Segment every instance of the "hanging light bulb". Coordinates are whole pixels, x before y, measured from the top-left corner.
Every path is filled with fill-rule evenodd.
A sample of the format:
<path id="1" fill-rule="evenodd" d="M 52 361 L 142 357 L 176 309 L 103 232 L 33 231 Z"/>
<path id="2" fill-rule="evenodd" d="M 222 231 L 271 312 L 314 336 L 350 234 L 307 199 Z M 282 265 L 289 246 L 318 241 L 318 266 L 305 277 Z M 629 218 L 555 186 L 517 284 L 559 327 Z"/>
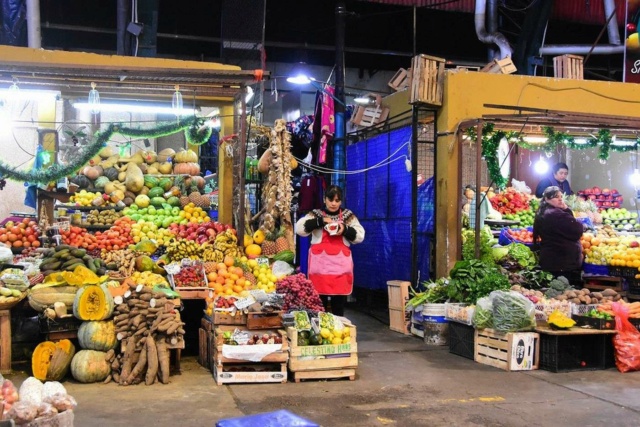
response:
<path id="1" fill-rule="evenodd" d="M 551 158 L 553 156 L 553 152 L 549 151 L 546 151 L 545 153 L 547 158 Z"/>
<path id="2" fill-rule="evenodd" d="M 540 159 L 536 162 L 534 166 L 534 170 L 539 174 L 542 175 L 547 173 L 549 169 L 549 167 L 548 163 L 544 160 L 542 156 L 540 156 Z"/>
<path id="3" fill-rule="evenodd" d="M 605 159 L 601 159 L 599 160 L 600 164 L 605 165 L 607 162 L 607 160 Z"/>
<path id="4" fill-rule="evenodd" d="M 100 111 L 100 97 L 99 93 L 96 89 L 96 85 L 94 81 L 91 84 L 91 89 L 88 96 L 88 105 L 89 103 L 91 113 L 95 115 L 99 113 Z"/>
<path id="5" fill-rule="evenodd" d="M 175 91 L 172 98 L 172 109 L 177 117 L 181 117 L 183 110 L 183 98 L 181 93 L 179 89 L 179 85 L 175 85 Z"/>

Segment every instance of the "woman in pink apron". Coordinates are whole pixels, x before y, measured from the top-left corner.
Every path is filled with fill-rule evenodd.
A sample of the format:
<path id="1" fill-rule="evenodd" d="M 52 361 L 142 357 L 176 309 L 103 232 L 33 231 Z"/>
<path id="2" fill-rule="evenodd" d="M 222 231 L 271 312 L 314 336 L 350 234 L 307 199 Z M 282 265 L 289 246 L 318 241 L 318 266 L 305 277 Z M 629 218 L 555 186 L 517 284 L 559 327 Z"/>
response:
<path id="1" fill-rule="evenodd" d="M 330 296 L 331 313 L 343 316 L 346 297 L 352 293 L 353 285 L 353 262 L 351 254 L 350 245 L 362 242 L 365 236 L 365 231 L 352 211 L 341 208 L 343 197 L 341 187 L 333 185 L 326 189 L 324 201 L 326 206 L 322 209 L 317 209 L 310 212 L 299 220 L 296 225 L 296 234 L 305 237 L 311 235 L 311 245 L 309 250 L 308 267 L 308 276 L 320 296 L 326 310 Z"/>

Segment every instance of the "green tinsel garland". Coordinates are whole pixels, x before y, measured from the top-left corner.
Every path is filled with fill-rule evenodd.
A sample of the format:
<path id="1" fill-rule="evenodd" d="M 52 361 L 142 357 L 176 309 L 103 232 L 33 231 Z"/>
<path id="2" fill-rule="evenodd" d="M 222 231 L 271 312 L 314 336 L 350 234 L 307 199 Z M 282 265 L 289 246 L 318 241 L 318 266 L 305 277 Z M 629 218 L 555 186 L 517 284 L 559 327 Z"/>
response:
<path id="1" fill-rule="evenodd" d="M 97 133 L 95 141 L 82 149 L 82 153 L 73 163 L 66 165 L 56 164 L 48 168 L 34 171 L 22 171 L 11 167 L 0 160 L 0 177 L 16 181 L 34 184 L 45 184 L 57 181 L 64 177 L 72 175 L 85 165 L 92 158 L 98 155 L 101 149 L 105 147 L 110 138 L 115 134 L 138 138 L 156 138 L 173 134 L 184 129 L 187 142 L 193 145 L 200 145 L 208 141 L 213 131 L 209 126 L 204 126 L 205 119 L 192 116 L 169 123 L 164 123 L 155 128 L 151 129 L 128 128 L 118 124 L 110 124 L 105 131 Z"/>
<path id="2" fill-rule="evenodd" d="M 525 141 L 521 133 L 513 131 L 507 132 L 499 130 L 494 132 L 494 123 L 485 123 L 483 127 L 482 146 L 482 155 L 486 162 L 489 176 L 498 189 L 506 186 L 507 180 L 501 175 L 497 152 L 501 139 L 506 138 L 509 142 L 531 151 L 541 151 L 548 154 L 552 153 L 560 146 L 565 146 L 571 149 L 580 150 L 599 147 L 598 158 L 604 162 L 609 159 L 610 151 L 621 152 L 636 151 L 640 145 L 640 140 L 628 145 L 616 145 L 609 129 L 600 129 L 596 136 L 592 136 L 586 140 L 586 143 L 580 144 L 576 142 L 574 137 L 565 132 L 557 132 L 551 127 L 543 127 L 547 142 L 540 144 L 532 144 Z M 475 127 L 467 128 L 466 135 L 474 142 L 477 137 Z"/>

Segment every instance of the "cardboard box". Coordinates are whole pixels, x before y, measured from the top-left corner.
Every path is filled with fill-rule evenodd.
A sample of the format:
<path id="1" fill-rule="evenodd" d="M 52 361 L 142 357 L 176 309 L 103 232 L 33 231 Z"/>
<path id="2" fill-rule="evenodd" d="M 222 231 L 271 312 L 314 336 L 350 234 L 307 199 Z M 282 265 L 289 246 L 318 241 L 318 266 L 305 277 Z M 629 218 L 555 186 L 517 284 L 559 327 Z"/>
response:
<path id="1" fill-rule="evenodd" d="M 485 364 L 509 371 L 530 370 L 538 369 L 539 363 L 539 334 L 530 332 L 520 332 L 500 333 L 491 329 L 475 330 L 474 361 Z"/>

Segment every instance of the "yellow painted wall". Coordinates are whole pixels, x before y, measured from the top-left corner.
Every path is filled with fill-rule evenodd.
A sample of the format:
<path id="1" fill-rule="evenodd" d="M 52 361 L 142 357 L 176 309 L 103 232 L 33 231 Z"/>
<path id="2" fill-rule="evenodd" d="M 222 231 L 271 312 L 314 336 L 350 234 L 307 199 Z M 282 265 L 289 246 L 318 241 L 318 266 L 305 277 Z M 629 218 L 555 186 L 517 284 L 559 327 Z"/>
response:
<path id="1" fill-rule="evenodd" d="M 613 82 L 583 81 L 537 77 L 493 74 L 450 70 L 445 73 L 443 106 L 438 113 L 437 132 L 442 135 L 438 140 L 436 181 L 437 185 L 436 218 L 436 273 L 437 277 L 446 276 L 455 262 L 459 238 L 457 230 L 459 191 L 461 184 L 458 179 L 459 155 L 458 146 L 455 142 L 455 135 L 443 134 L 456 131 L 459 123 L 465 120 L 479 118 L 488 113 L 511 114 L 516 111 L 488 109 L 482 106 L 486 104 L 508 105 L 598 114 L 640 117 L 640 85 Z"/>

